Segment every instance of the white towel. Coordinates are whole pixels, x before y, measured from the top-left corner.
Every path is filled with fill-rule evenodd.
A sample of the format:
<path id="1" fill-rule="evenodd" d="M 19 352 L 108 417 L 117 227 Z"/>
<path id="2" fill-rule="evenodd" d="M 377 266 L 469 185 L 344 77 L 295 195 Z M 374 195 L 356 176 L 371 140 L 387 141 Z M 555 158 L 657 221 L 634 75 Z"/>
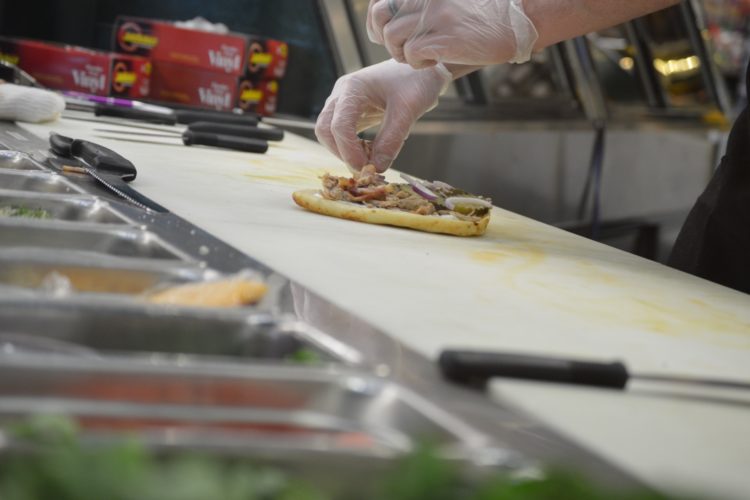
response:
<path id="1" fill-rule="evenodd" d="M 62 96 L 53 92 L 41 89 L 5 83 L 0 83 L 0 119 L 35 123 L 56 120 L 65 107 L 65 102 Z"/>

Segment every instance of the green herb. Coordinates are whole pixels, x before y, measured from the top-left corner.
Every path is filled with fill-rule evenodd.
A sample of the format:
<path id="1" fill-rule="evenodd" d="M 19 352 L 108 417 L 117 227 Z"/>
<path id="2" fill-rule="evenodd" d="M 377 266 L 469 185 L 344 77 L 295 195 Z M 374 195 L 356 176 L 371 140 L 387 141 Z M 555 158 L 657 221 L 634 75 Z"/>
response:
<path id="1" fill-rule="evenodd" d="M 4 207 L 0 207 L 0 216 L 11 217 L 22 217 L 44 219 L 50 218 L 50 214 L 47 210 L 40 208 L 33 208 L 21 207 L 8 206 Z"/>
<path id="2" fill-rule="evenodd" d="M 9 434 L 26 446 L 26 452 L 5 453 L 0 458 L 0 500 L 11 500 L 243 500 L 348 500 L 354 497 L 329 494 L 276 468 L 251 464 L 246 461 L 191 455 L 157 459 L 138 441 L 130 439 L 108 447 L 85 445 L 79 442 L 76 426 L 68 419 L 56 417 L 38 417 L 10 430 Z M 373 492 L 361 486 L 356 496 L 357 500 L 665 500 L 665 496 L 651 492 L 636 491 L 632 492 L 609 491 L 575 474 L 557 471 L 548 472 L 542 479 L 518 480 L 499 474 L 481 479 L 466 477 L 456 463 L 439 458 L 434 446 L 423 446 L 398 462 L 388 473 L 376 473 Z M 342 474 L 340 482 L 350 484 L 357 479 Z"/>
<path id="3" fill-rule="evenodd" d="M 577 474 L 567 471 L 557 470 L 547 471 L 541 479 L 515 479 L 503 474 L 497 474 L 481 479 L 468 479 L 460 473 L 457 464 L 445 461 L 439 457 L 432 446 L 423 446 L 415 452 L 401 460 L 390 477 L 384 481 L 384 490 L 373 498 L 394 500 L 667 500 L 676 498 L 649 491 L 612 491 L 594 484 Z"/>
<path id="4" fill-rule="evenodd" d="M 238 462 L 230 463 L 205 456 L 187 455 L 170 459 L 157 460 L 136 440 L 125 440 L 113 446 L 87 447 L 78 441 L 75 425 L 66 419 L 51 417 L 35 418 L 11 431 L 15 438 L 34 447 L 34 451 L 17 453 L 0 458 L 0 499 L 5 500 L 238 500 L 327 500 L 314 489 L 295 480 L 277 469 Z"/>
<path id="5" fill-rule="evenodd" d="M 289 355 L 287 359 L 302 364 L 317 364 L 322 361 L 319 353 L 311 349 L 307 348 L 301 348 Z"/>
<path id="6" fill-rule="evenodd" d="M 378 496 L 383 498 L 403 500 L 454 500 L 461 490 L 462 482 L 457 469 L 454 465 L 440 459 L 431 445 L 424 445 L 412 454 L 404 458 L 391 476 L 386 478 L 383 484 L 383 494 Z"/>

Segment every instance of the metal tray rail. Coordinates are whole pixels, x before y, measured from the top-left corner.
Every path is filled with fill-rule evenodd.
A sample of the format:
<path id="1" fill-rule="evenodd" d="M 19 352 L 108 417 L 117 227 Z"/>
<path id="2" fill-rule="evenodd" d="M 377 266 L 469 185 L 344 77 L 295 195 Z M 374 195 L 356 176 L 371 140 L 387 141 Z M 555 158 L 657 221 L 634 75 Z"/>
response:
<path id="1" fill-rule="evenodd" d="M 46 169 L 27 155 L 27 154 L 15 151 L 4 150 L 0 150 L 0 169 L 25 170 L 38 171 Z"/>
<path id="2" fill-rule="evenodd" d="M 219 362 L 245 364 L 248 360 L 299 363 L 309 362 L 320 365 L 334 362 L 357 363 L 359 355 L 331 337 L 319 332 L 289 316 L 279 316 L 251 309 L 224 310 L 168 307 L 144 303 L 109 303 L 100 300 L 95 303 L 74 302 L 50 299 L 38 301 L 6 299 L 0 302 L 0 348 L 7 352 L 24 352 L 108 357 L 131 356 L 177 363 Z"/>
<path id="3" fill-rule="evenodd" d="M 81 254 L 69 251 L 56 251 L 48 249 L 16 249 L 10 248 L 0 252 L 0 285 L 43 290 L 63 295 L 67 292 L 107 293 L 112 294 L 140 294 L 159 286 L 202 281 L 219 277 L 219 273 L 203 267 L 195 263 L 184 263 L 180 261 L 166 261 L 159 259 L 122 258 L 113 256 Z"/>
<path id="4" fill-rule="evenodd" d="M 0 189 L 44 193 L 71 194 L 83 194 L 83 190 L 67 180 L 62 175 L 46 172 L 0 170 Z"/>
<path id="5" fill-rule="evenodd" d="M 189 261 L 189 257 L 150 232 L 135 228 L 92 225 L 88 227 L 62 227 L 58 224 L 28 224 L 23 218 L 13 217 L 0 218 L 0 251 L 11 248 L 41 248 L 59 250 L 68 250 L 125 257 L 178 260 Z"/>
<path id="6" fill-rule="evenodd" d="M 57 194 L 33 193 L 0 189 L 0 208 L 9 207 L 16 207 L 34 210 L 39 209 L 45 210 L 50 215 L 48 219 L 23 218 L 26 222 L 31 223 L 53 220 L 63 222 L 87 222 L 109 224 L 129 224 L 130 221 L 113 210 L 109 204 L 89 195 L 71 195 L 65 196 Z M 0 219 L 16 219 L 21 217 L 0 217 Z"/>
<path id="7" fill-rule="evenodd" d="M 69 414 L 93 430 L 163 432 L 174 429 L 209 443 L 214 436 L 256 440 L 266 438 L 266 446 L 273 447 L 277 440 L 287 449 L 293 449 L 297 440 L 309 449 L 309 442 L 325 442 L 328 449 L 358 449 L 363 452 L 399 454 L 410 450 L 421 441 L 431 442 L 452 456 L 471 457 L 478 439 L 473 429 L 414 392 L 391 381 L 351 370 L 271 365 L 250 365 L 241 368 L 217 365 L 185 366 L 126 360 L 0 354 L 0 421 L 40 413 Z"/>

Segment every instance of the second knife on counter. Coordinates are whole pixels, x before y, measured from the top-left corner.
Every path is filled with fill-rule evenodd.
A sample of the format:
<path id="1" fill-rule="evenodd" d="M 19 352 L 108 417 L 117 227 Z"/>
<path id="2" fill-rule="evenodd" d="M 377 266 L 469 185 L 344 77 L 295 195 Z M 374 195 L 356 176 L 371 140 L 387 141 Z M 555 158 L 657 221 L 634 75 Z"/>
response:
<path id="1" fill-rule="evenodd" d="M 174 109 L 152 105 L 151 108 L 162 108 L 167 111 L 153 111 L 137 107 L 118 105 L 98 102 L 91 107 L 95 116 L 108 117 L 113 117 L 146 122 L 168 125 L 183 124 L 187 125 L 197 122 L 208 122 L 230 124 L 249 127 L 258 125 L 259 119 L 258 115 L 250 113 L 242 114 L 196 109 Z"/>
<path id="2" fill-rule="evenodd" d="M 620 390 L 626 389 L 629 381 L 676 384 L 700 387 L 731 389 L 746 391 L 750 390 L 750 381 L 721 379 L 663 374 L 631 373 L 621 361 L 603 362 L 599 361 L 579 360 L 501 352 L 448 349 L 441 352 L 438 361 L 438 366 L 445 377 L 453 382 L 468 386 L 483 388 L 491 378 L 511 378 L 553 383 L 579 385 Z"/>
<path id="3" fill-rule="evenodd" d="M 153 130 L 143 126 L 144 132 L 121 129 L 98 129 L 94 130 L 101 133 L 134 136 L 145 139 L 152 138 L 170 138 L 181 139 L 183 144 L 188 146 L 197 145 L 202 145 L 255 153 L 265 153 L 268 149 L 268 141 L 281 141 L 284 137 L 283 130 L 272 128 L 261 128 L 234 124 L 207 122 L 193 122 L 183 132 L 160 129 Z M 107 138 L 117 138 L 111 136 Z"/>

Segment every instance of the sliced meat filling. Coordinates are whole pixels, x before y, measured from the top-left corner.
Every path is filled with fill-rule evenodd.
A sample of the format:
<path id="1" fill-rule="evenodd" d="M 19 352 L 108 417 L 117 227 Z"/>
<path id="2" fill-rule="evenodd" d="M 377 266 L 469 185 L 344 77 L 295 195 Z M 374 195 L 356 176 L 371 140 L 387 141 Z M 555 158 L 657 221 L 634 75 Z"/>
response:
<path id="1" fill-rule="evenodd" d="M 429 201 L 415 193 L 408 184 L 391 184 L 392 192 L 388 193 L 384 199 L 377 199 L 369 200 L 365 205 L 381 208 L 397 209 L 422 215 L 429 215 L 434 214 L 436 210 L 434 205 Z"/>
<path id="2" fill-rule="evenodd" d="M 371 207 L 389 209 L 395 209 L 422 215 L 431 215 L 437 213 L 436 205 L 414 192 L 409 184 L 389 184 L 382 175 L 378 174 L 374 166 L 368 165 L 352 178 L 339 177 L 325 174 L 322 179 L 323 188 L 321 192 L 324 198 L 335 201 L 344 201 L 363 204 Z"/>
<path id="3" fill-rule="evenodd" d="M 336 201 L 362 202 L 374 199 L 384 199 L 391 189 L 383 176 L 378 174 L 373 166 L 365 166 L 359 174 L 351 178 L 333 176 L 329 174 L 325 174 L 322 179 L 323 187 L 322 193 L 325 198 Z"/>

